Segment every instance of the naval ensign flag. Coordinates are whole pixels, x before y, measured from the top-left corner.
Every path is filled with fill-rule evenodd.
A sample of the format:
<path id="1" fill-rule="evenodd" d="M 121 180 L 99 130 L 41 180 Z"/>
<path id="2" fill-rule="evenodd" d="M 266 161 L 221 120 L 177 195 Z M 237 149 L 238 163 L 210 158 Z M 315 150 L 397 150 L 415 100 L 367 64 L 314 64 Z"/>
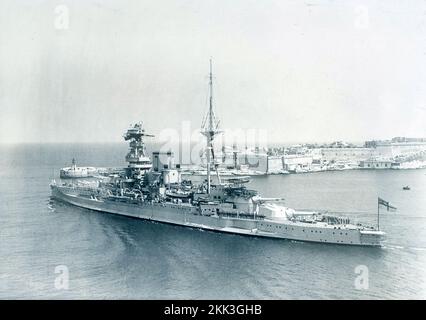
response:
<path id="1" fill-rule="evenodd" d="M 379 217 L 380 205 L 385 206 L 387 209 L 387 211 L 392 210 L 396 210 L 396 207 L 390 205 L 388 201 L 383 200 L 382 198 L 378 197 L 378 204 L 377 221 L 377 230 L 379 230 Z"/>
<path id="2" fill-rule="evenodd" d="M 388 212 L 390 210 L 388 209 L 396 210 L 396 207 L 391 206 L 388 201 L 386 201 L 382 199 L 379 196 L 378 200 L 378 204 L 379 206 L 382 205 L 386 207 L 387 209 Z"/>

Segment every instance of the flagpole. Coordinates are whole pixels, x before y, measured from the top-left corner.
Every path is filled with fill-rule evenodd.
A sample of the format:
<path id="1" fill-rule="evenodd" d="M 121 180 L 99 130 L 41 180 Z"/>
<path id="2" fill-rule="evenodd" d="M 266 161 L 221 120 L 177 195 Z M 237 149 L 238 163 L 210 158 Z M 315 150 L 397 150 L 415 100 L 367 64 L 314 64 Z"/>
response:
<path id="1" fill-rule="evenodd" d="M 389 202 L 382 199 L 383 198 L 378 197 L 378 201 L 377 216 L 377 231 L 379 231 L 380 225 L 380 220 L 379 222 L 380 216 L 379 218 L 380 209 L 380 205 L 386 206 L 388 212 L 390 210 L 388 209 L 396 210 L 397 208 L 389 204 Z"/>
<path id="2" fill-rule="evenodd" d="M 377 231 L 379 231 L 379 214 L 380 206 L 380 202 L 378 199 L 377 214 Z"/>

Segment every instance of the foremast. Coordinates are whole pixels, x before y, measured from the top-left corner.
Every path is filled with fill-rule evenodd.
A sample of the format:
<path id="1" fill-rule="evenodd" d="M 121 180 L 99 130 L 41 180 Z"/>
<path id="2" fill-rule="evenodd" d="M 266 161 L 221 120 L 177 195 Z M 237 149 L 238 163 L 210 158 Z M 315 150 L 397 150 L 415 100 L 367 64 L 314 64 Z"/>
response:
<path id="1" fill-rule="evenodd" d="M 212 65 L 212 61 L 210 58 L 209 86 L 209 109 L 203 121 L 202 126 L 201 132 L 206 138 L 207 145 L 206 146 L 207 172 L 207 193 L 210 194 L 211 188 L 211 179 L 212 163 L 215 171 L 214 162 L 214 156 L 213 143 L 214 137 L 220 133 L 219 126 L 219 120 L 217 119 L 213 109 L 213 84 Z"/>

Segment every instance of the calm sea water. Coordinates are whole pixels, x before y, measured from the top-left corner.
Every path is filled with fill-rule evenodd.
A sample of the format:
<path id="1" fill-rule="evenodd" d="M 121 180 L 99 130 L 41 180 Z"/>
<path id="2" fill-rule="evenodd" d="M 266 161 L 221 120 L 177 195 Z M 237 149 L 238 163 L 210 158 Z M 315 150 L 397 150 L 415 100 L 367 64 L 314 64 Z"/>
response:
<path id="1" fill-rule="evenodd" d="M 389 236 L 383 248 L 366 248 L 255 238 L 199 231 L 94 212 L 51 201 L 49 186 L 51 179 L 58 177 L 58 170 L 76 157 L 79 165 L 110 166 L 123 166 L 126 144 L 94 145 L 67 145 L 21 145 L 0 147 L 0 298 L 43 298 L 136 299 L 140 298 L 217 299 L 317 299 L 393 299 L 426 299 L 426 171 L 359 171 L 331 172 L 254 178 L 250 186 L 259 190 L 265 196 L 285 196 L 287 206 L 299 208 L 314 208 L 340 212 L 358 220 L 375 224 L 378 196 L 390 201 L 399 209 L 395 212 L 382 211 L 381 227 Z M 69 290 L 55 289 L 55 268 L 63 264 L 69 269 Z M 354 283 L 357 276 L 354 269 L 361 264 L 368 268 L 368 290 L 357 290 Z M 402 191 L 404 185 L 410 185 L 411 191 Z"/>

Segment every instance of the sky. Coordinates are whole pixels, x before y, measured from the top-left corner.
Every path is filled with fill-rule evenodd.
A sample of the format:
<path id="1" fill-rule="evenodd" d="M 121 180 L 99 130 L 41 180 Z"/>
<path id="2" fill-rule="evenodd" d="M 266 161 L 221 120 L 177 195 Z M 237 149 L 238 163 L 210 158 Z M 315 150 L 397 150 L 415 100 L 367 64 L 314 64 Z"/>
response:
<path id="1" fill-rule="evenodd" d="M 222 128 L 226 130 L 256 130 L 267 133 L 267 139 L 272 142 L 361 141 L 372 139 L 387 139 L 395 136 L 426 137 L 426 0 L 401 1 L 263 0 L 183 0 L 135 1 L 91 0 L 82 1 L 0 0 L 0 143 L 43 142 L 122 142 L 122 134 L 129 124 L 142 120 L 148 131 L 159 136 L 165 129 L 180 135 L 183 127 L 197 134 L 207 107 L 209 58 L 213 58 L 214 84 L 214 106 Z"/>

